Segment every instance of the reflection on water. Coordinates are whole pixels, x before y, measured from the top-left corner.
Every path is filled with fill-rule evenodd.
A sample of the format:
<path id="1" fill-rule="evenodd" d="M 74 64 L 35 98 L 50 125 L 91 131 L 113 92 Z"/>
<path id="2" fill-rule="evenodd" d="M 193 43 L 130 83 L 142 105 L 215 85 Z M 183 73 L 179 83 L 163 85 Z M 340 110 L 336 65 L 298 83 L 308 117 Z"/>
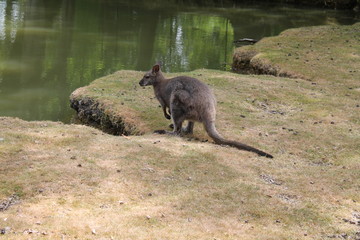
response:
<path id="1" fill-rule="evenodd" d="M 68 122 L 73 112 L 69 107 L 68 97 L 73 90 L 88 83 L 97 78 L 121 69 L 148 70 L 155 61 L 163 61 L 165 71 L 177 72 L 203 68 L 221 69 L 227 63 L 231 63 L 231 56 L 233 49 L 233 40 L 246 37 L 258 39 L 267 36 L 275 35 L 288 28 L 294 27 L 334 23 L 349 24 L 355 21 L 348 13 L 318 10 L 306 10 L 268 6 L 236 6 L 229 1 L 220 1 L 230 3 L 228 7 L 223 5 L 217 7 L 213 2 L 211 7 L 200 7 L 197 1 L 186 1 L 186 5 L 176 0 L 165 1 L 125 0 L 69 0 L 47 1 L 25 0 L 0 0 L 0 116 L 15 116 L 29 120 L 57 120 Z"/>

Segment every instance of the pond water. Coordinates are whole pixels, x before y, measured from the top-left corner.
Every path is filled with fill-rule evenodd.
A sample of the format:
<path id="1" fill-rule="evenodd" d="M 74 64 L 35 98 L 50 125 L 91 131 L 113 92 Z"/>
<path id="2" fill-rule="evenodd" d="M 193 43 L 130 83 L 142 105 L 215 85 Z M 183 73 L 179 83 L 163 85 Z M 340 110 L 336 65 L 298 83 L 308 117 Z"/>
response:
<path id="1" fill-rule="evenodd" d="M 233 41 L 242 38 L 260 39 L 264 37 L 276 35 L 287 28 L 325 24 L 353 24 L 357 18 L 349 12 L 340 12 L 328 10 L 301 9 L 287 6 L 283 7 L 268 5 L 236 4 L 231 1 L 171 0 L 148 1 L 144 0 L 64 0 L 50 1 L 28 0 L 0 0 L 0 116 L 13 116 L 28 120 L 49 120 L 69 122 L 74 112 L 69 106 L 69 96 L 72 91 L 87 84 L 95 79 L 122 69 L 146 71 L 157 61 L 164 62 L 164 71 L 173 72 L 188 71 L 200 68 L 219 69 L 227 68 L 231 64 L 232 52 L 234 48 Z"/>

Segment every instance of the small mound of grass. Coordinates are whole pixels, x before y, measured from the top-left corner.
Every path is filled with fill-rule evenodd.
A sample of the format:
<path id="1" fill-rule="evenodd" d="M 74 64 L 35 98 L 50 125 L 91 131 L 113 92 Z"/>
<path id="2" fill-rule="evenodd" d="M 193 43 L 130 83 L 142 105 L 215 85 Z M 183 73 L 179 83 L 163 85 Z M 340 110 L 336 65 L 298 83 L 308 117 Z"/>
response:
<path id="1" fill-rule="evenodd" d="M 269 74 L 277 76 L 293 77 L 306 79 L 317 82 L 321 82 L 338 86 L 342 84 L 346 84 L 353 87 L 358 85 L 357 81 L 360 79 L 360 22 L 351 26 L 320 26 L 286 30 L 277 37 L 271 37 L 263 39 L 254 45 L 236 48 L 233 59 L 233 69 L 239 72 L 262 74 Z"/>

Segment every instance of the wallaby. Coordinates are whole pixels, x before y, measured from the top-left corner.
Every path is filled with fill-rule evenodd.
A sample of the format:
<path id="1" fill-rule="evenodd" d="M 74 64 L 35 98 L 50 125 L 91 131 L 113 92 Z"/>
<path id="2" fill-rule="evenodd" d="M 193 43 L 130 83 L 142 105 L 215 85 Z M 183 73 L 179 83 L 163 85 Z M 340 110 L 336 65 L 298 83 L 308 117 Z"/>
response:
<path id="1" fill-rule="evenodd" d="M 139 83 L 142 86 L 146 86 L 153 85 L 155 95 L 161 105 L 164 115 L 167 119 L 172 119 L 174 128 L 172 133 L 162 130 L 156 132 L 159 133 L 166 133 L 180 135 L 183 133 L 190 134 L 193 132 L 194 122 L 202 122 L 206 131 L 210 137 L 214 140 L 216 144 L 223 145 L 228 145 L 243 150 L 250 151 L 269 158 L 273 158 L 273 156 L 265 152 L 239 142 L 224 139 L 217 131 L 215 127 L 216 109 L 216 100 L 212 92 L 208 86 L 197 79 L 185 76 L 179 76 L 174 78 L 168 79 L 165 78 L 160 69 L 160 65 L 155 64 L 149 72 L 146 73 Z M 182 130 L 182 125 L 185 120 L 188 120 L 188 124 L 186 128 Z"/>

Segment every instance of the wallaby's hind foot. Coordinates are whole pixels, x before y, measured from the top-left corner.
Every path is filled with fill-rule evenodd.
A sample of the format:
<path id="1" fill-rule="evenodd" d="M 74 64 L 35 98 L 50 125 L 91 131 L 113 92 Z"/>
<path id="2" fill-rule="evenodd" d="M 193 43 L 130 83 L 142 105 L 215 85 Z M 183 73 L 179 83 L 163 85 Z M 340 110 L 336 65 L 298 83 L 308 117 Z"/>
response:
<path id="1" fill-rule="evenodd" d="M 167 131 L 165 130 L 155 130 L 153 133 L 162 135 L 167 133 Z"/>
<path id="2" fill-rule="evenodd" d="M 181 135 L 192 135 L 193 133 L 194 122 L 191 122 L 189 121 L 188 125 L 184 128 L 181 129 Z M 156 130 L 152 133 L 159 134 L 169 134 L 176 135 L 172 133 L 174 132 L 173 131 L 161 130 Z M 170 125 L 169 123 L 169 128 L 173 130 L 174 129 L 174 125 L 172 122 Z"/>
<path id="3" fill-rule="evenodd" d="M 181 132 L 168 131 L 164 130 L 156 130 L 152 133 L 163 135 L 168 134 L 166 135 L 176 136 L 180 136 L 180 137 L 182 136 Z"/>

